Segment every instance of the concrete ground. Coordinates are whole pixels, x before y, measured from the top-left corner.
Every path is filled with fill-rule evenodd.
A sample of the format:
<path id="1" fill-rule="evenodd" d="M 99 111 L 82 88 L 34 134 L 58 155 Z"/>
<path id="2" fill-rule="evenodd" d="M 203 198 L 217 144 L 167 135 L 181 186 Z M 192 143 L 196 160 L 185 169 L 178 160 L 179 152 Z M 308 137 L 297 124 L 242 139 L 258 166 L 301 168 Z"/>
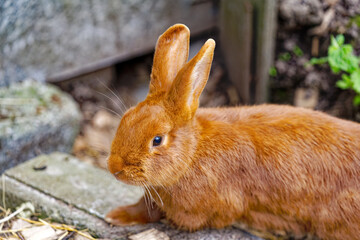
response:
<path id="1" fill-rule="evenodd" d="M 42 155 L 6 171 L 3 175 L 3 182 L 0 186 L 6 195 L 6 205 L 13 208 L 20 205 L 23 202 L 30 202 L 35 206 L 37 211 L 42 213 L 57 221 L 89 229 L 92 234 L 97 237 L 115 239 L 144 239 L 142 232 L 149 230 L 152 232 L 160 231 L 160 234 L 166 238 L 160 237 L 154 239 L 230 239 L 251 240 L 260 239 L 246 233 L 234 227 L 218 230 L 206 230 L 190 233 L 177 230 L 167 224 L 165 220 L 157 224 L 138 225 L 126 227 L 113 227 L 104 221 L 105 214 L 114 207 L 135 203 L 143 194 L 141 189 L 136 187 L 127 185 L 115 180 L 115 178 L 105 171 L 83 162 L 69 155 L 62 153 L 53 153 L 49 155 Z"/>

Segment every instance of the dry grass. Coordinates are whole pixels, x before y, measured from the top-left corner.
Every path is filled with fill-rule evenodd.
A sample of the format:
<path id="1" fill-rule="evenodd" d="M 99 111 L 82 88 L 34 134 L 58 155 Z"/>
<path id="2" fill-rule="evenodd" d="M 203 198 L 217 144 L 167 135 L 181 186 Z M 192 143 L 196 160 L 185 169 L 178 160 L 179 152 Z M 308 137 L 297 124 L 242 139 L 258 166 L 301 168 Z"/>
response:
<path id="1" fill-rule="evenodd" d="M 29 234 L 36 235 L 41 237 L 43 234 L 43 238 L 41 239 L 46 239 L 48 237 L 52 239 L 64 240 L 72 238 L 73 239 L 95 239 L 88 233 L 86 229 L 81 231 L 72 226 L 64 224 L 54 223 L 39 218 L 35 220 L 16 216 L 11 217 L 11 212 L 8 208 L 6 211 L 3 207 L 0 207 L 1 215 L 3 221 L 0 226 L 0 240 L 7 239 L 14 239 L 25 240 L 29 238 Z M 54 230 L 49 237 L 49 232 L 42 234 L 41 232 L 45 228 L 38 228 L 41 226 L 45 226 Z M 23 227 L 18 228 L 14 228 L 15 222 L 19 226 L 23 225 Z M 82 236 L 82 238 L 76 237 L 78 236 Z M 45 238 L 44 234 L 48 234 L 46 236 Z M 23 224 L 27 222 L 29 224 Z M 28 231 L 31 230 L 31 233 Z"/>
<path id="2" fill-rule="evenodd" d="M 51 239 L 66 240 L 70 239 L 79 240 L 88 239 L 93 240 L 94 238 L 88 232 L 87 234 L 87 229 L 83 230 L 79 230 L 72 226 L 52 222 L 40 218 L 34 217 L 37 214 L 33 214 L 33 219 L 26 218 L 18 216 L 26 210 L 30 210 L 30 212 L 34 213 L 34 208 L 31 203 L 25 203 L 20 206 L 17 210 L 13 212 L 6 207 L 5 196 L 6 190 L 5 186 L 4 177 L 2 179 L 2 206 L 0 206 L 0 240 L 7 239 L 15 239 L 23 240 L 32 239 Z M 36 235 L 38 237 L 33 237 Z"/>

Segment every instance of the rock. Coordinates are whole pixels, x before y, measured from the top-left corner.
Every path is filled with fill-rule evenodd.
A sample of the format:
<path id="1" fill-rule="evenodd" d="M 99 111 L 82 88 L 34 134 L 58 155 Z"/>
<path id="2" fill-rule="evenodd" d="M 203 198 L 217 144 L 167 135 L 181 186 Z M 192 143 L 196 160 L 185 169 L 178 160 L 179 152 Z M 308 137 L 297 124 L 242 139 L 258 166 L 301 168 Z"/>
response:
<path id="1" fill-rule="evenodd" d="M 318 103 L 319 99 L 319 92 L 318 88 L 299 88 L 295 90 L 295 94 L 294 105 L 298 107 L 308 108 L 310 109 L 314 109 Z"/>
<path id="2" fill-rule="evenodd" d="M 295 0 L 281 0 L 279 3 L 279 15 L 284 21 L 284 23 L 287 27 L 292 28 L 302 26 L 310 26 L 320 24 L 322 20 L 324 13 L 321 2 L 318 0 L 305 0 L 301 1 Z"/>
<path id="3" fill-rule="evenodd" d="M 164 233 L 153 228 L 146 231 L 133 235 L 129 236 L 129 239 L 132 240 L 170 240 L 170 238 Z"/>
<path id="4" fill-rule="evenodd" d="M 16 220 L 12 222 L 12 225 L 11 230 L 15 230 L 28 228 L 32 226 L 33 225 L 28 222 L 21 219 L 16 219 Z"/>
<path id="5" fill-rule="evenodd" d="M 53 240 L 58 239 L 60 235 L 56 233 L 56 232 L 54 229 L 47 225 L 43 225 L 45 226 L 34 227 L 24 230 L 21 232 L 25 239 L 30 240 Z"/>
<path id="6" fill-rule="evenodd" d="M 277 60 L 275 64 L 277 71 L 280 74 L 284 74 L 286 73 L 288 69 L 288 65 L 285 61 L 279 60 Z"/>
<path id="7" fill-rule="evenodd" d="M 42 84 L 31 80 L 27 80 L 19 84 L 12 85 L 8 88 L 0 88 L 0 173 L 9 168 L 42 153 L 48 153 L 56 151 L 70 152 L 75 138 L 78 133 L 81 116 L 77 105 L 68 94 L 62 92 L 57 88 L 47 84 Z"/>
<path id="8" fill-rule="evenodd" d="M 291 52 L 292 52 L 297 45 L 298 40 L 293 38 L 289 38 L 291 39 L 286 39 L 288 40 L 284 41 L 284 47 L 286 51 Z"/>
<path id="9" fill-rule="evenodd" d="M 305 79 L 304 82 L 308 87 L 316 87 L 316 88 L 320 87 L 322 82 L 322 78 L 321 73 L 314 71 L 315 72 L 310 72 L 307 74 Z"/>
<path id="10" fill-rule="evenodd" d="M 289 64 L 288 67 L 287 72 L 287 76 L 290 78 L 294 78 L 297 74 L 297 67 L 293 65 Z"/>
<path id="11" fill-rule="evenodd" d="M 73 240 L 88 240 L 92 238 L 90 238 L 91 236 L 89 238 L 89 234 L 86 234 L 86 237 L 78 234 L 76 234 Z M 97 239 L 100 240 L 105 240 L 105 239 Z M 111 239 L 107 239 L 106 240 L 110 240 Z M 70 239 L 72 239 L 71 237 Z"/>
<path id="12" fill-rule="evenodd" d="M 101 238 L 120 239 L 127 239 L 128 236 L 135 235 L 150 229 L 156 229 L 154 231 L 163 233 L 162 236 L 167 236 L 173 240 L 187 239 L 191 240 L 220 239 L 261 240 L 258 238 L 250 235 L 234 227 L 230 227 L 218 230 L 214 229 L 203 230 L 191 233 L 178 230 L 170 225 L 159 222 L 153 224 L 128 226 L 124 227 L 114 227 L 105 222 L 104 218 L 107 212 L 120 205 L 125 205 L 132 204 L 138 201 L 143 194 L 142 189 L 124 184 L 118 181 L 106 171 L 100 169 L 80 161 L 72 156 L 61 153 L 54 153 L 50 155 L 43 155 L 22 164 L 5 172 L 3 176 L 5 188 L 0 190 L 6 192 L 6 204 L 10 207 L 15 207 L 26 201 L 32 202 L 37 211 L 57 221 L 83 228 L 89 229 L 90 233 Z M 34 167 L 41 164 L 47 167 L 42 170 L 34 170 Z"/>

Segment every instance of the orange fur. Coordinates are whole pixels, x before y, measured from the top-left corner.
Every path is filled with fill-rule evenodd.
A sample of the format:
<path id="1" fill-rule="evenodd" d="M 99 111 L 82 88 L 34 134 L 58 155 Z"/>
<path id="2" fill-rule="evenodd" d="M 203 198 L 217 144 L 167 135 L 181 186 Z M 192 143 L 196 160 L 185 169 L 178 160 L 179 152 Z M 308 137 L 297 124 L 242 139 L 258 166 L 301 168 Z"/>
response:
<path id="1" fill-rule="evenodd" d="M 169 29 L 159 38 L 156 49 L 152 74 L 150 91 L 147 99 L 125 113 L 121 121 L 112 145 L 108 166 L 111 173 L 115 174 L 118 179 L 131 184 L 153 186 L 150 192 L 161 212 L 178 227 L 191 231 L 207 227 L 221 228 L 239 220 L 256 229 L 271 231 L 281 230 L 300 236 L 306 233 L 310 233 L 322 239 L 356 239 L 360 234 L 360 124 L 335 118 L 320 112 L 287 106 L 275 105 L 267 105 L 226 108 L 198 108 L 198 98 L 206 83 L 209 73 L 215 45 L 213 40 L 208 40 L 198 54 L 187 63 L 189 31 L 184 25 L 177 24 Z M 108 214 L 108 221 L 117 224 L 130 224 L 129 215 L 124 216 L 123 211 L 116 210 Z M 162 145 L 155 147 L 151 145 L 153 137 L 160 135 L 166 139 Z M 174 52 L 178 52 L 180 59 L 173 60 Z M 147 222 L 143 216 L 137 223 Z M 171 44 L 165 39 L 171 39 Z M 142 206 L 139 211 L 145 211 Z"/>

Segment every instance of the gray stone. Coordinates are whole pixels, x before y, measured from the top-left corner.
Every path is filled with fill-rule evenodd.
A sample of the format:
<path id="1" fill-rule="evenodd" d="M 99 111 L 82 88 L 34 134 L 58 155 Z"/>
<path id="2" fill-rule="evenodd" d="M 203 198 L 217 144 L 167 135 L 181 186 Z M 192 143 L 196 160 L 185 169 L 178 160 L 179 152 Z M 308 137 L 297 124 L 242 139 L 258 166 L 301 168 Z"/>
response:
<path id="1" fill-rule="evenodd" d="M 323 12 L 321 1 L 317 0 L 305 0 L 301 1 L 293 0 L 279 0 L 279 13 L 280 17 L 284 20 L 284 25 L 290 28 L 293 28 L 297 26 L 308 26 L 317 25 L 321 23 L 323 19 L 324 15 L 324 10 Z"/>
<path id="2" fill-rule="evenodd" d="M 187 24 L 193 33 L 200 32 L 213 27 L 215 22 L 211 1 L 201 1 L 185 0 L 179 1 L 157 0 L 113 0 L 103 1 L 81 0 L 61 0 L 57 1 L 35 0 L 0 0 L 0 86 L 29 77 L 43 81 L 47 79 L 54 81 L 70 78 L 112 65 L 116 62 L 145 53 L 153 51 L 157 37 L 167 28 L 178 22 Z"/>
<path id="3" fill-rule="evenodd" d="M 43 84 L 29 80 L 24 81 L 24 82 L 12 85 L 8 88 L 0 88 L 0 173 L 9 168 L 42 153 L 49 153 L 55 151 L 70 152 L 75 138 L 78 133 L 81 115 L 77 105 L 68 94 L 62 92 L 57 88 L 48 84 Z"/>
<path id="4" fill-rule="evenodd" d="M 298 88 L 295 90 L 294 103 L 295 106 L 300 107 L 306 108 L 313 109 L 317 106 L 319 99 L 319 89 L 314 87 L 312 88 Z"/>
<path id="5" fill-rule="evenodd" d="M 43 155 L 22 164 L 12 169 L 6 171 L 3 175 L 3 180 L 4 190 L 6 194 L 6 204 L 13 208 L 26 201 L 31 201 L 38 211 L 50 217 L 55 220 L 81 227 L 88 228 L 93 235 L 104 238 L 119 239 L 127 239 L 127 237 L 147 230 L 153 228 L 164 233 L 172 239 L 196 239 L 200 240 L 211 239 L 231 239 L 252 240 L 259 239 L 248 234 L 234 227 L 217 230 L 206 230 L 190 233 L 177 230 L 168 224 L 161 223 L 142 225 L 137 225 L 126 227 L 112 227 L 103 220 L 106 213 L 110 210 L 120 205 L 125 205 L 134 203 L 138 201 L 142 194 L 142 189 L 124 184 L 115 180 L 115 178 L 105 171 L 88 164 L 80 161 L 69 155 L 61 153 L 54 153 L 50 155 Z M 43 170 L 34 170 L 35 166 Z"/>

